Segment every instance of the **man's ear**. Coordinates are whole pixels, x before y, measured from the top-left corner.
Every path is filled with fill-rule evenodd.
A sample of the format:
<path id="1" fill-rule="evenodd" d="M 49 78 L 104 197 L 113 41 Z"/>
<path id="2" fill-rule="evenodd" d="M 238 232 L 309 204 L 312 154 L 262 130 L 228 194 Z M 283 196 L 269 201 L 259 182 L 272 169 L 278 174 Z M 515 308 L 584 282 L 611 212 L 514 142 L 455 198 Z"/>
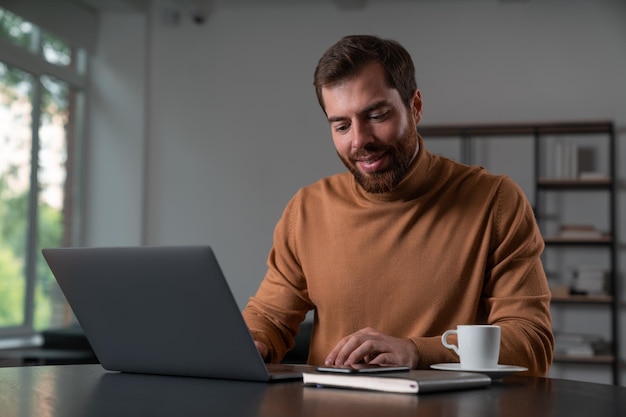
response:
<path id="1" fill-rule="evenodd" d="M 422 102 L 421 93 L 418 88 L 416 89 L 413 95 L 412 101 L 412 105 L 411 107 L 415 122 L 416 126 L 418 124 L 421 119 L 422 115 Z"/>

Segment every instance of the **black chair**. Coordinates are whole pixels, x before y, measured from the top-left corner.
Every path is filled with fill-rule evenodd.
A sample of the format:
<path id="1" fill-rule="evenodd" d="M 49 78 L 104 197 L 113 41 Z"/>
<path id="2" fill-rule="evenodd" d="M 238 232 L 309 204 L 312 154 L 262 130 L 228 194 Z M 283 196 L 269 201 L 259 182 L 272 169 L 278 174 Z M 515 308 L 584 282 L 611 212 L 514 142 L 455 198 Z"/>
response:
<path id="1" fill-rule="evenodd" d="M 299 364 L 306 364 L 307 362 L 309 350 L 309 346 L 313 325 L 312 321 L 304 321 L 299 328 L 299 332 L 295 339 L 295 346 L 285 356 L 282 362 L 284 363 Z"/>

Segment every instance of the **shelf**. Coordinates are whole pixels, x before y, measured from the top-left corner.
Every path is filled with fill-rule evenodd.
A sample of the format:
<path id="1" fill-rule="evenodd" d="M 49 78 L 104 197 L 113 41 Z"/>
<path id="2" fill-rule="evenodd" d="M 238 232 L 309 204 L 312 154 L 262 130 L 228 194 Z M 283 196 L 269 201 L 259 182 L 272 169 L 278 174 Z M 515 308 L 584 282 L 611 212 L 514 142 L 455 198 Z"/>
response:
<path id="1" fill-rule="evenodd" d="M 526 135 L 569 134 L 580 134 L 603 133 L 610 132 L 613 128 L 612 122 L 607 120 L 601 120 L 599 121 L 552 122 L 527 123 L 511 124 L 485 124 L 463 125 L 423 125 L 418 128 L 419 133 L 425 137 L 473 136 Z"/>
<path id="2" fill-rule="evenodd" d="M 605 189 L 609 189 L 612 185 L 612 180 L 609 178 L 585 179 L 580 179 L 574 178 L 570 179 L 560 178 L 541 178 L 537 180 L 537 187 L 541 189 L 550 189 L 555 190 L 559 189 L 564 190 L 576 190 Z"/>
<path id="3" fill-rule="evenodd" d="M 604 245 L 611 244 L 613 241 L 612 236 L 606 236 L 591 238 L 576 238 L 553 236 L 544 237 L 545 244 L 564 245 Z"/>
<path id="4" fill-rule="evenodd" d="M 554 362 L 583 363 L 598 364 L 613 364 L 615 361 L 615 357 L 612 355 L 606 355 L 584 356 L 580 356 L 562 355 L 556 354 L 553 359 Z"/>
<path id="5" fill-rule="evenodd" d="M 567 295 L 563 296 L 551 296 L 551 303 L 559 303 L 566 304 L 564 303 L 581 304 L 610 304 L 614 301 L 614 297 L 609 295 Z"/>

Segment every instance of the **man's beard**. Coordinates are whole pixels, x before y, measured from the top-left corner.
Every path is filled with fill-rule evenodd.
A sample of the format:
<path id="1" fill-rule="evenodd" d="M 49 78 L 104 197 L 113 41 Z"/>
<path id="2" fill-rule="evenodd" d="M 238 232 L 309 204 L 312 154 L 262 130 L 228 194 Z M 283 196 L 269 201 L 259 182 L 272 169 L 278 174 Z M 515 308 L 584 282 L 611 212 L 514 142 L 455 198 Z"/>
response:
<path id="1" fill-rule="evenodd" d="M 397 141 L 397 147 L 388 147 L 384 148 L 376 145 L 372 145 L 359 153 L 361 157 L 368 153 L 379 154 L 384 151 L 391 156 L 392 161 L 390 168 L 369 174 L 365 174 L 358 169 L 354 162 L 356 155 L 351 154 L 349 160 L 338 154 L 343 163 L 353 175 L 358 184 L 368 193 L 385 193 L 394 189 L 404 178 L 410 166 L 416 151 L 417 143 L 417 133 L 415 123 L 410 119 L 409 126 L 404 138 Z"/>

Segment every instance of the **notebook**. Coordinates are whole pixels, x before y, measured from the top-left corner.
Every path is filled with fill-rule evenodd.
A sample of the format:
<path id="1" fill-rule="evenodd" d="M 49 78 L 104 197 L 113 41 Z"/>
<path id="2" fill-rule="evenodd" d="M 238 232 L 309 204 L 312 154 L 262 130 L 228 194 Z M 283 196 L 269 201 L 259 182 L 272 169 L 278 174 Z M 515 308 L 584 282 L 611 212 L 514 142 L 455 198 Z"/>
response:
<path id="1" fill-rule="evenodd" d="M 212 249 L 208 246 L 179 246 L 175 247 L 133 247 L 65 248 L 43 249 L 43 254 L 99 361 L 104 368 L 111 371 L 258 381 L 301 379 L 301 370 L 308 368 L 288 365 L 266 365 L 258 352 Z"/>
<path id="2" fill-rule="evenodd" d="M 490 385 L 492 381 L 490 377 L 481 373 L 454 371 L 420 370 L 408 370 L 410 371 L 369 374 L 363 373 L 335 373 L 312 371 L 303 371 L 303 384 L 306 386 L 355 389 L 408 394 L 412 394 L 467 389 L 483 387 Z"/>

